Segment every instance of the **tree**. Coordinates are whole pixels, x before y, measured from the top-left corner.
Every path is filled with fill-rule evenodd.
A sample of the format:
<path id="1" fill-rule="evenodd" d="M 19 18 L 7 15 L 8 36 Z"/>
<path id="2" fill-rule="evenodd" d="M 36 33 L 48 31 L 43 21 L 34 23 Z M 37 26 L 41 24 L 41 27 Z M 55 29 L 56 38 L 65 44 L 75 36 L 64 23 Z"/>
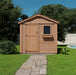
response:
<path id="1" fill-rule="evenodd" d="M 17 39 L 17 34 L 19 31 L 18 18 L 19 18 L 21 14 L 21 10 L 23 10 L 17 6 L 14 6 L 14 5 L 11 0 L 0 0 L 0 41 L 9 40 L 14 41 L 14 43 Z"/>
<path id="2" fill-rule="evenodd" d="M 65 41 L 65 36 L 68 31 L 70 26 L 75 25 L 76 25 L 76 9 L 75 8 L 73 9 L 68 8 L 60 4 L 54 5 L 56 4 L 49 4 L 51 5 L 42 6 L 39 10 L 34 13 L 35 14 L 39 12 L 39 13 L 48 17 L 59 21 L 60 22 L 58 26 L 58 40 L 61 41 Z"/>
<path id="3" fill-rule="evenodd" d="M 73 26 L 69 27 L 68 32 L 71 33 L 76 33 L 76 25 L 71 25 Z"/>
<path id="4" fill-rule="evenodd" d="M 29 17 L 25 14 L 22 14 L 21 17 L 22 21 L 23 20 L 27 18 Z"/>

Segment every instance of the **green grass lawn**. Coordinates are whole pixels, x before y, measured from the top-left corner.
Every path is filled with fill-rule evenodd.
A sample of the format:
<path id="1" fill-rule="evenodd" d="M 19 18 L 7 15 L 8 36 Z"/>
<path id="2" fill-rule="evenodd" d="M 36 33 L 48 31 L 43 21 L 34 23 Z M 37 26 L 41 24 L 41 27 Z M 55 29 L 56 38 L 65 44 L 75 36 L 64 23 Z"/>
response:
<path id="1" fill-rule="evenodd" d="M 47 65 L 47 75 L 76 75 L 76 49 L 72 49 L 68 48 L 70 50 L 70 54 L 68 55 L 59 54 L 55 55 L 47 55 L 48 64 Z M 58 46 L 58 48 L 64 47 L 62 46 Z M 68 47 L 63 46 L 66 48 Z"/>
<path id="2" fill-rule="evenodd" d="M 76 75 L 76 49 L 72 49 L 68 48 L 70 51 L 70 54 L 68 55 L 56 54 L 58 55 L 47 55 L 48 64 L 47 65 L 47 75 Z M 0 53 L 0 75 L 15 75 L 16 72 L 21 65 L 28 59 L 30 55 L 22 55 L 18 54 L 6 55 L 1 55 Z M 20 48 L 18 44 L 16 47 L 17 47 L 17 52 L 19 52 Z M 60 47 L 64 48 L 63 47 L 67 48 L 68 47 L 62 46 L 58 46 L 58 48 L 62 48 Z"/>
<path id="3" fill-rule="evenodd" d="M 22 64 L 28 59 L 30 55 L 23 55 L 19 54 L 5 55 L 1 55 L 0 53 L 0 75 L 15 75 L 15 73 Z M 18 50 L 17 52 L 19 52 L 19 46 L 16 46 Z"/>
<path id="4" fill-rule="evenodd" d="M 18 52 L 20 52 L 20 45 L 16 45 L 17 51 Z"/>

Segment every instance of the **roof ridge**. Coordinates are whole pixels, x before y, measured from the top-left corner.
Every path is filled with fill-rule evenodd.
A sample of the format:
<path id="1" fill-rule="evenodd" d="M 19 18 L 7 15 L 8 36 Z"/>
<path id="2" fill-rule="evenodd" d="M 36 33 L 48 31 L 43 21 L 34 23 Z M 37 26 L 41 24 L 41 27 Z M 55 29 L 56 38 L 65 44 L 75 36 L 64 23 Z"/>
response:
<path id="1" fill-rule="evenodd" d="M 23 20 L 18 22 L 18 24 L 19 24 L 23 23 L 35 17 L 39 16 L 45 18 L 58 24 L 60 22 L 58 21 L 57 21 L 46 16 L 42 15 L 38 13 L 38 14 L 35 15 Z"/>

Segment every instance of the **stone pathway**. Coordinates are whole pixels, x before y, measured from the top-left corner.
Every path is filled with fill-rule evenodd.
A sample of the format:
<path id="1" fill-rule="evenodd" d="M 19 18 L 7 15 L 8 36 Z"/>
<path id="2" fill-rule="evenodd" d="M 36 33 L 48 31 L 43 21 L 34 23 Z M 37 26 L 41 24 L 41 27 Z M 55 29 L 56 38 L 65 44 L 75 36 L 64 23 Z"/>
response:
<path id="1" fill-rule="evenodd" d="M 31 56 L 19 69 L 16 73 L 15 75 L 46 75 L 47 71 L 47 62 L 46 55 L 40 55 L 36 54 L 38 55 L 31 55 Z"/>

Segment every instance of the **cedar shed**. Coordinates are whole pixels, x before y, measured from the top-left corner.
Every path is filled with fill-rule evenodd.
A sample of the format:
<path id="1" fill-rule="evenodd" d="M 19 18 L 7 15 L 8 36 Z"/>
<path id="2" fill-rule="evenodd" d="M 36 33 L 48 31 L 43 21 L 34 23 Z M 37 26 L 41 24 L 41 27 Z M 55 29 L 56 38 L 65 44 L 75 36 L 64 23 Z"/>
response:
<path id="1" fill-rule="evenodd" d="M 22 21 L 17 22 L 20 24 L 20 53 L 57 53 L 57 24 L 59 24 L 59 22 L 50 18 L 47 17 L 40 14 L 37 14 L 33 16 L 26 19 Z"/>

